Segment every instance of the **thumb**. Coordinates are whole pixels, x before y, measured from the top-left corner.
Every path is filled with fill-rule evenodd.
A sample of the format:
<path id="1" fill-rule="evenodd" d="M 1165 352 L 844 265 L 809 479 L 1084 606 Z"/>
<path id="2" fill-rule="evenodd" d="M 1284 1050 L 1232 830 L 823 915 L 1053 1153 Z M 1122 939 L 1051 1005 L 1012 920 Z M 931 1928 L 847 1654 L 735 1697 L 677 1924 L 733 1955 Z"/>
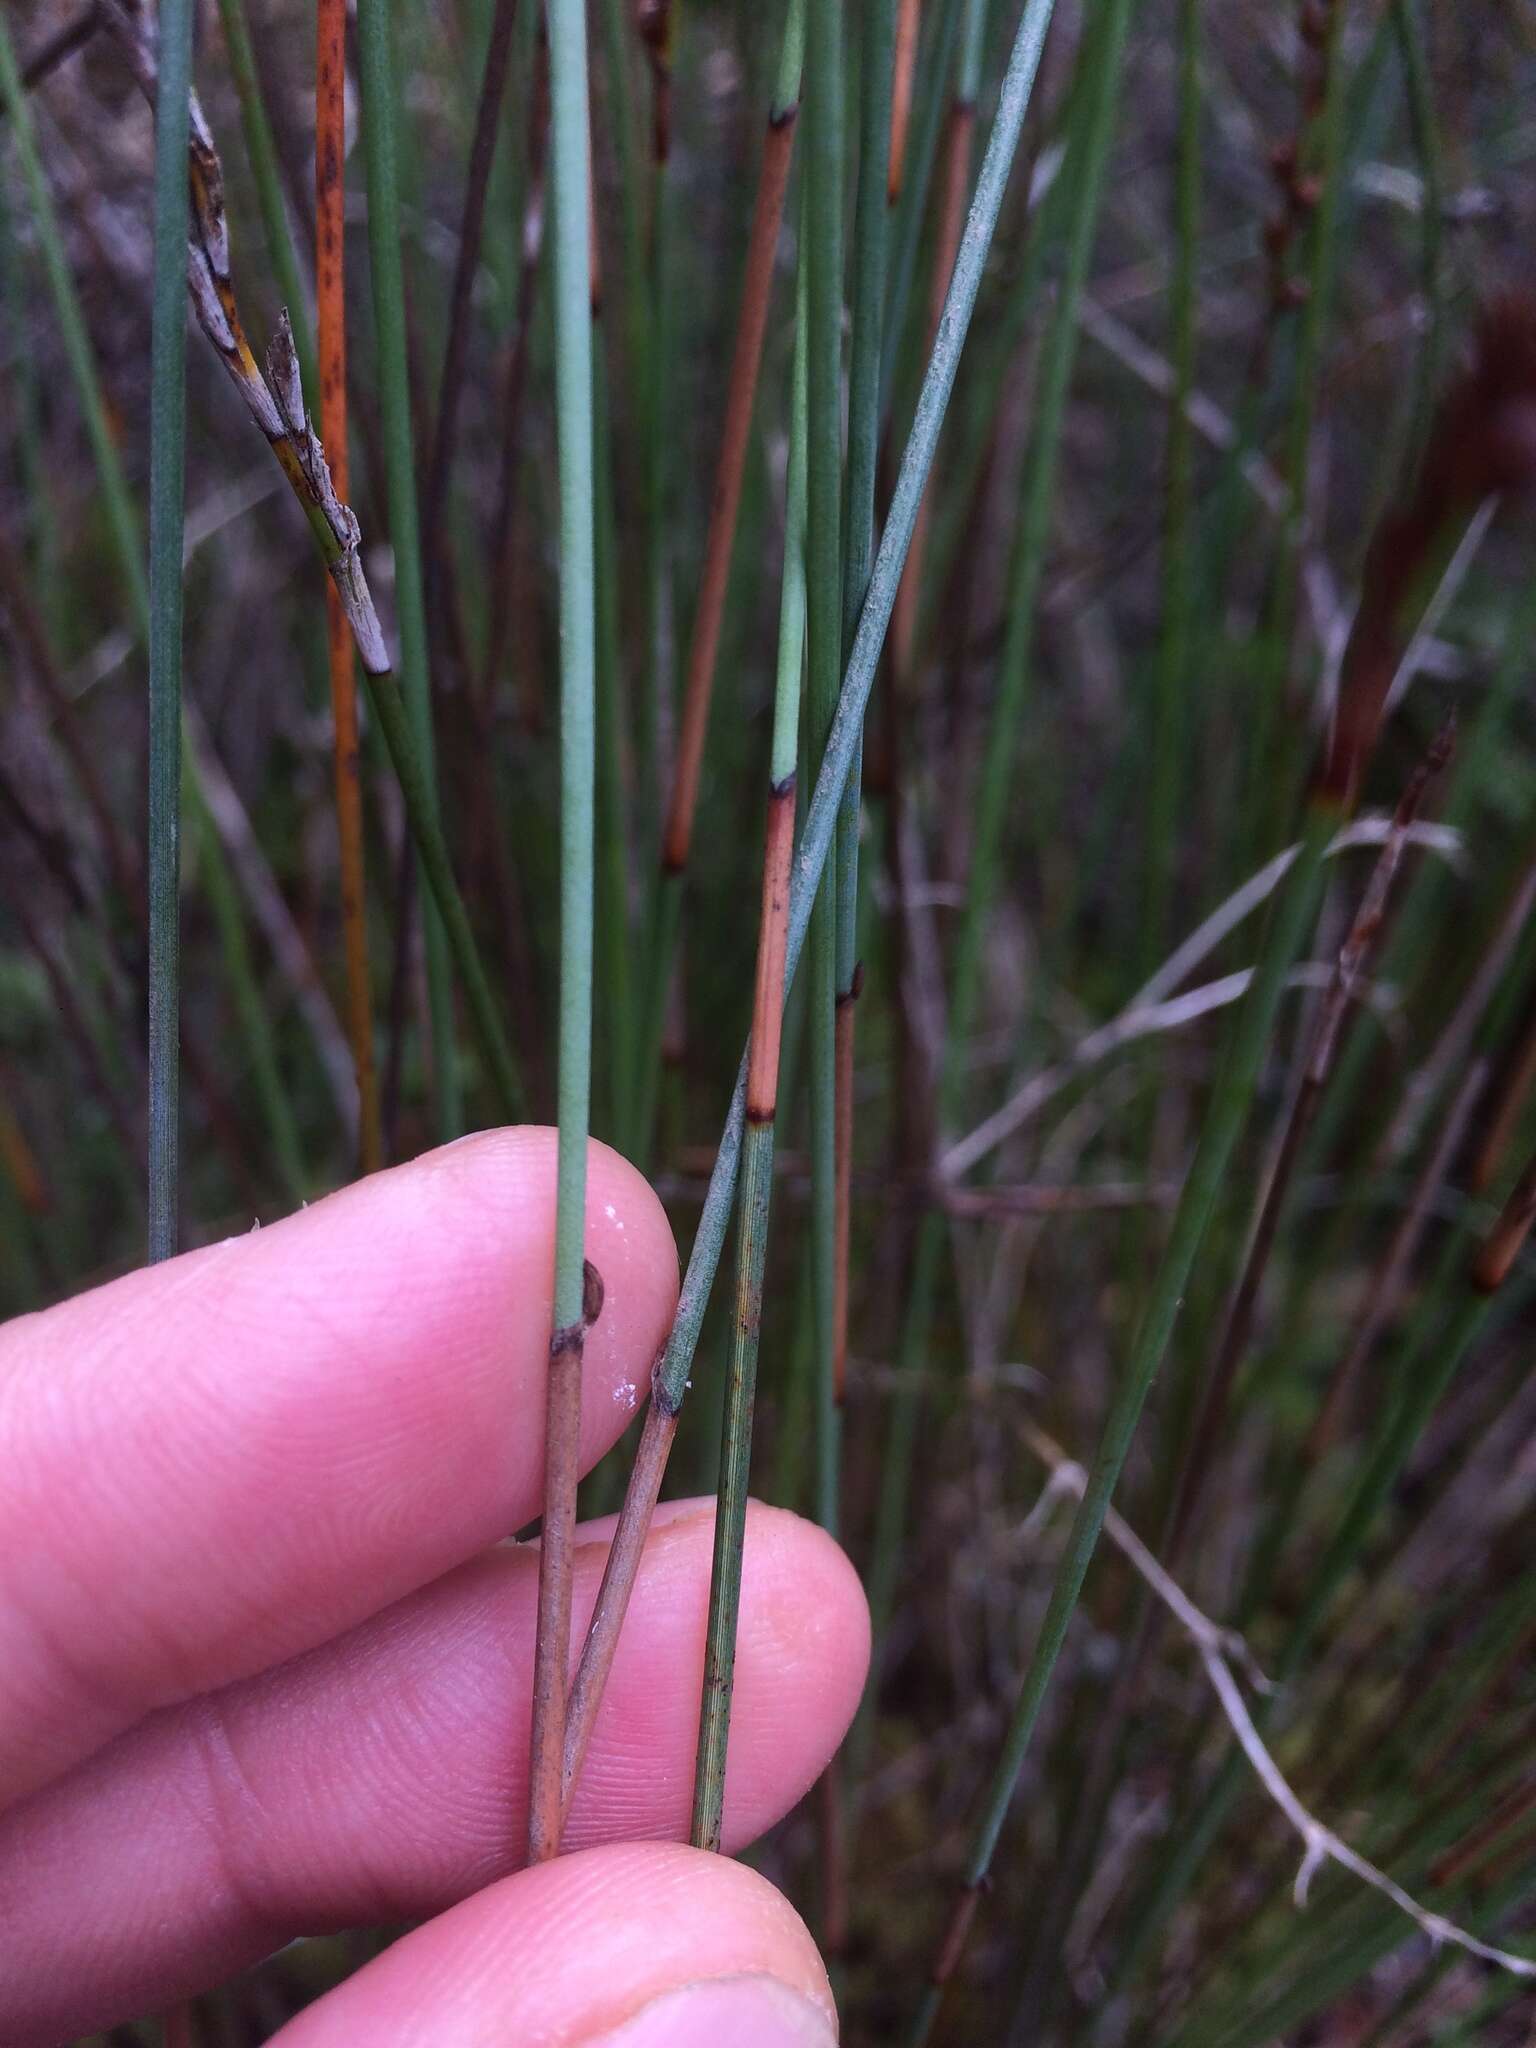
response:
<path id="1" fill-rule="evenodd" d="M 633 1843 L 588 1850 L 522 1870 L 417 1930 L 274 2036 L 271 2048 L 356 2048 L 505 2048 L 508 2042 L 538 2042 L 552 2048 L 833 2048 L 838 2024 L 825 1970 L 805 1924 L 777 1890 L 740 1864 L 679 1845 Z"/>

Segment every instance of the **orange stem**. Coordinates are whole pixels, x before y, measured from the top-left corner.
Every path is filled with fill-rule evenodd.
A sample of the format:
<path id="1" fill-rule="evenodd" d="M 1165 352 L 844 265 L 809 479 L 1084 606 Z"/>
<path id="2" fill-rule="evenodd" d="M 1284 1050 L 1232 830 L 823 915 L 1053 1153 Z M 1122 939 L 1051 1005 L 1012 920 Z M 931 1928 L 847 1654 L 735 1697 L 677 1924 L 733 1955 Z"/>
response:
<path id="1" fill-rule="evenodd" d="M 796 108 L 769 121 L 751 231 L 704 562 L 690 648 L 673 783 L 663 843 L 663 867 L 670 873 L 682 872 L 688 858 L 750 428 L 770 300 L 775 257 L 792 154 Z"/>
<path id="2" fill-rule="evenodd" d="M 901 195 L 910 118 L 921 0 L 900 0 L 896 26 L 892 86 L 891 120 L 887 180 L 888 203 L 894 206 Z"/>

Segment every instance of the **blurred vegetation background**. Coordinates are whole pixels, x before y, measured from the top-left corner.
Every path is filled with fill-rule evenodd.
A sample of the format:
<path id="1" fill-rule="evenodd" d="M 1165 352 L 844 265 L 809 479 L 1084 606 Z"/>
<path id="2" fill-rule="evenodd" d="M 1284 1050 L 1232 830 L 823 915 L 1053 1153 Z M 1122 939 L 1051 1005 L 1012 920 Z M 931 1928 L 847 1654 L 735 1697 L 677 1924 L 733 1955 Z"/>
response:
<path id="1" fill-rule="evenodd" d="M 1521 488 L 1536 468 L 1536 10 L 1526 0 L 1058 0 L 866 730 L 849 1252 L 847 1388 L 838 1443 L 823 1393 L 816 1043 L 801 975 L 788 1004 L 754 1489 L 830 1520 L 871 1579 L 879 1634 L 875 1679 L 834 1787 L 754 1853 L 829 1938 L 851 2042 L 902 2038 L 922 2008 L 1023 1675 L 1040 1641 L 1071 1490 L 1053 1458 L 1089 1463 L 1166 1260 L 1169 1219 L 1232 1070 L 1222 1063 L 1243 977 L 1263 957 L 1286 977 L 1115 1505 L 1196 1604 L 1285 1681 L 1273 1698 L 1243 1682 L 1264 1739 L 1307 1810 L 1438 1915 L 1536 1963 L 1536 1389 L 1529 1256 L 1496 1223 L 1536 1144 L 1536 721 L 1531 513 Z M 691 858 L 669 885 L 663 841 L 769 111 L 783 113 L 780 11 L 703 0 L 592 0 L 599 802 L 594 1131 L 638 1158 L 690 1242 L 751 1010 L 791 438 L 797 275 L 827 220 L 802 212 L 804 135 L 795 143 L 726 590 Z M 142 1258 L 146 1224 L 146 662 L 104 441 L 142 526 L 149 464 L 152 116 L 104 6 L 13 0 L 0 18 L 0 1311 L 57 1300 Z M 990 1883 L 935 2019 L 935 2039 L 1407 2048 L 1529 2039 L 1530 1982 L 1421 1923 L 1304 1841 L 1235 1744 L 1188 1620 L 1167 1626 L 1145 1568 L 1101 1543 L 1020 1769 L 999 1808 Z M 452 863 L 522 1078 L 528 1114 L 553 1121 L 558 970 L 558 471 L 546 210 L 546 61 L 536 0 L 395 1 L 394 96 L 436 790 Z M 269 453 L 211 349 L 189 332 L 183 851 L 182 1240 L 202 1243 L 272 1218 L 359 1171 L 322 566 Z M 1017 0 L 872 0 L 841 9 L 842 298 L 851 356 L 869 216 L 856 208 L 870 52 L 910 28 L 905 150 L 883 222 L 876 523 L 883 515 L 1019 11 Z M 197 10 L 196 81 L 222 163 L 239 304 L 258 356 L 290 303 L 303 353 L 314 324 L 315 9 L 306 0 L 220 0 Z M 456 1127 L 497 1122 L 494 1080 L 461 997 L 451 1036 L 434 1033 L 422 897 L 397 777 L 365 707 L 361 758 L 370 1034 L 386 1160 L 407 1159 Z M 360 147 L 346 169 L 351 492 L 364 562 L 393 644 L 401 559 L 393 551 L 380 362 Z M 209 2043 L 253 2041 L 353 1965 L 385 1932 L 294 1949 L 200 2005 Z M 729 1314 L 707 1321 L 669 1485 L 713 1490 Z M 1333 805 L 1293 961 L 1266 907 L 1288 900 L 1273 863 Z M 614 1506 L 625 1446 L 587 1483 L 586 1505 Z"/>

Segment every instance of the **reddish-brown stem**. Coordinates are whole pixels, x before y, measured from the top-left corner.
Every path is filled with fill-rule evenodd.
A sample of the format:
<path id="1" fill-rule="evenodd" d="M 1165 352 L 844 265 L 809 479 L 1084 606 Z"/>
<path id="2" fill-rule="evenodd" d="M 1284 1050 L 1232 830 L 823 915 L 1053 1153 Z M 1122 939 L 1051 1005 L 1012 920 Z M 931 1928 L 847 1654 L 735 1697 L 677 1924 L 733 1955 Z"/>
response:
<path id="1" fill-rule="evenodd" d="M 336 589 L 328 578 L 326 587 L 330 691 L 334 732 L 334 768 L 347 1019 L 359 1096 L 359 1161 L 364 1173 L 376 1170 L 384 1159 L 369 984 L 359 735 L 353 638 Z M 315 175 L 316 229 L 316 289 L 321 431 L 336 491 L 343 504 L 349 500 L 344 274 L 345 98 L 345 0 L 318 0 L 317 23 Z"/>
<path id="2" fill-rule="evenodd" d="M 936 1990 L 946 1986 L 957 1968 L 966 1946 L 970 1930 L 980 1903 L 984 1887 L 983 1883 L 969 1883 L 959 1893 L 954 1910 L 931 1974 L 930 1982 Z"/>
<path id="3" fill-rule="evenodd" d="M 1483 1293 L 1492 1294 L 1502 1285 L 1536 1221 L 1536 1156 L 1525 1166 L 1475 1260 L 1471 1276 L 1473 1286 Z"/>
<path id="4" fill-rule="evenodd" d="M 1422 584 L 1482 502 L 1536 481 L 1536 302 L 1512 294 L 1484 310 L 1473 362 L 1441 397 L 1411 497 L 1380 522 L 1365 557 L 1360 600 L 1343 661 L 1332 726 L 1317 769 L 1317 790 L 1347 804 L 1352 798 L 1371 753 L 1402 652 L 1422 610 Z"/>
<path id="5" fill-rule="evenodd" d="M 767 813 L 759 938 L 756 965 L 745 1113 L 751 1122 L 771 1122 L 775 1115 L 783 1013 L 791 869 L 795 815 L 795 779 L 792 774 L 771 789 Z"/>
<path id="6" fill-rule="evenodd" d="M 976 111 L 974 103 L 958 98 L 951 105 L 946 128 L 938 223 L 929 288 L 927 340 L 932 349 L 953 270 L 964 222 Z M 911 676 L 924 558 L 929 527 L 929 500 L 925 491 L 919 510 L 893 610 L 890 638 L 892 671 L 899 688 Z"/>
<path id="7" fill-rule="evenodd" d="M 1494 1087 L 1484 1136 L 1478 1147 L 1468 1174 L 1468 1185 L 1475 1194 L 1485 1192 L 1495 1178 L 1515 1128 L 1526 1105 L 1536 1073 L 1536 994 L 1529 999 L 1507 1058 Z"/>
<path id="8" fill-rule="evenodd" d="M 567 1702 L 563 1767 L 563 1796 L 566 1808 L 582 1766 L 615 1653 L 677 1427 L 677 1416 L 654 1397 L 646 1414 L 591 1623 Z"/>
<path id="9" fill-rule="evenodd" d="M 7 1099 L 0 1095 L 0 1167 L 9 1177 L 24 1208 L 33 1215 L 45 1214 L 52 1208 L 51 1198 L 35 1153 Z"/>
<path id="10" fill-rule="evenodd" d="M 901 195 L 912 100 L 913 81 L 919 28 L 920 0 L 899 0 L 895 34 L 892 80 L 891 118 L 887 179 L 888 204 L 894 206 Z"/>
<path id="11" fill-rule="evenodd" d="M 774 264 L 793 147 L 796 111 L 794 106 L 769 119 L 750 236 L 700 588 L 690 644 L 672 788 L 663 841 L 663 867 L 670 873 L 682 872 L 688 859 L 750 429 L 771 292 Z"/>
<path id="12" fill-rule="evenodd" d="M 1407 846 L 1408 834 L 1430 781 L 1450 758 L 1450 729 L 1440 735 L 1402 794 L 1391 829 L 1347 934 L 1317 1016 L 1302 1078 L 1265 1193 L 1251 1242 L 1199 1406 L 1161 1549 L 1168 1570 L 1177 1570 L 1194 1527 L 1198 1503 L 1214 1467 L 1238 1370 L 1249 1347 L 1260 1291 L 1302 1146 L 1316 1116 L 1365 963 L 1379 934 L 1388 898 Z"/>
<path id="13" fill-rule="evenodd" d="M 580 1475 L 581 1372 L 584 1337 L 583 1325 L 579 1322 L 556 1330 L 551 1337 L 547 1389 L 544 1491 L 545 1509 L 541 1533 L 538 1614 L 533 1687 L 530 1796 L 527 1851 L 530 1864 L 558 1855 L 564 1804 L 564 1754 L 577 1491 Z"/>

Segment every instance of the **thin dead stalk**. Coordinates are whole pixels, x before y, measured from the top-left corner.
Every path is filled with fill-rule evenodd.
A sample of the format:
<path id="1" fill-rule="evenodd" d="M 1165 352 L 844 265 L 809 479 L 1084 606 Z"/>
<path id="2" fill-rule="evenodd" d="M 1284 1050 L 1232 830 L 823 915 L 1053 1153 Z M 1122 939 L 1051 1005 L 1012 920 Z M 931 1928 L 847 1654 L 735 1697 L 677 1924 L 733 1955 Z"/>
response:
<path id="1" fill-rule="evenodd" d="M 1260 1693 L 1273 1693 L 1242 1636 L 1220 1626 L 1200 1610 L 1113 1507 L 1105 1514 L 1105 1532 L 1194 1644 L 1223 1713 L 1255 1775 L 1302 1842 L 1303 1855 L 1292 1890 L 1297 1907 L 1305 1906 L 1312 1879 L 1326 1863 L 1333 1862 L 1388 1899 L 1436 1945 L 1452 1945 L 1523 1978 L 1536 1978 L 1536 1960 L 1490 1945 L 1417 1901 L 1383 1871 L 1363 1857 L 1303 1805 L 1260 1736 L 1238 1680 L 1239 1670 Z M 1048 1489 L 1080 1500 L 1087 1484 L 1085 1471 L 1040 1429 L 1026 1423 L 1021 1431 L 1026 1445 L 1049 1471 Z M 1532 1200 L 1536 1203 L 1536 1175 L 1532 1178 Z"/>
<path id="2" fill-rule="evenodd" d="M 1405 788 L 1385 842 L 1339 953 L 1331 982 L 1320 1006 L 1302 1076 L 1269 1178 L 1238 1283 L 1234 1290 L 1196 1414 L 1168 1520 L 1164 1548 L 1174 1569 L 1183 1555 L 1216 1454 L 1238 1369 L 1249 1348 L 1261 1286 L 1303 1146 L 1315 1119 L 1370 952 L 1379 938 L 1387 904 L 1408 844 L 1408 835 L 1431 781 L 1441 773 L 1451 754 L 1453 727 L 1446 726 Z"/>

